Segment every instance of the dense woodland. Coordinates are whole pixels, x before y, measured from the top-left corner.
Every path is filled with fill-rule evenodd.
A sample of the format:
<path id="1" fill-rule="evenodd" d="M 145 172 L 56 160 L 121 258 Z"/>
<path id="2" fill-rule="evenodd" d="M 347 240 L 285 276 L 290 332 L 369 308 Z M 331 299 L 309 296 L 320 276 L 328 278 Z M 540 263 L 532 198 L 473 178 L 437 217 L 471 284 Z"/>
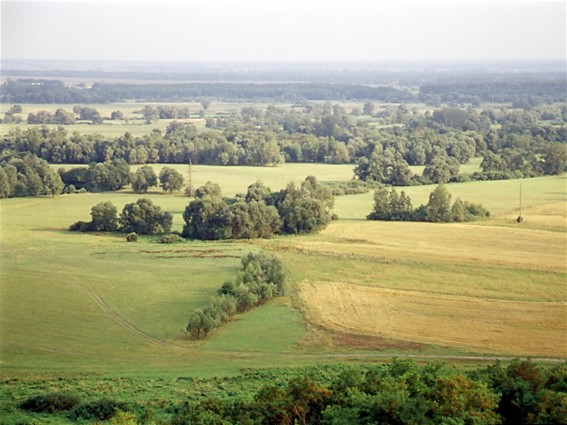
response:
<path id="1" fill-rule="evenodd" d="M 51 189 L 22 189 L 31 180 L 24 177 L 31 168 L 22 166 L 21 161 L 34 162 L 44 160 L 52 164 L 89 164 L 91 168 L 114 161 L 123 161 L 128 164 L 147 164 L 151 163 L 184 164 L 245 165 L 273 166 L 285 162 L 342 163 L 353 164 L 355 177 L 364 181 L 401 186 L 461 181 L 518 178 L 562 173 L 566 168 L 567 106 L 543 105 L 528 109 L 495 108 L 483 109 L 443 107 L 420 113 L 401 104 L 377 108 L 371 101 L 349 111 L 339 104 L 310 104 L 300 107 L 285 108 L 272 105 L 266 108 L 246 107 L 234 113 L 206 118 L 207 131 L 198 131 L 192 123 L 173 120 L 164 133 L 156 129 L 139 138 L 127 133 L 114 139 L 99 135 L 82 135 L 71 130 L 72 126 L 18 128 L 3 136 L 0 146 L 2 170 L 0 176 L 1 197 L 54 193 Z M 187 114 L 184 110 L 173 107 L 146 107 L 141 110 L 149 123 L 161 118 Z M 94 108 L 75 106 L 72 112 L 61 111 L 58 116 L 75 116 L 80 119 L 96 122 L 102 117 Z M 470 175 L 460 175 L 459 167 L 474 157 L 482 157 L 481 171 Z M 83 183 L 90 190 L 117 190 L 129 182 L 115 188 Z M 425 165 L 422 175 L 413 175 L 409 165 Z M 31 118 L 37 121 L 38 112 Z M 24 159 L 32 155 L 38 159 Z"/>

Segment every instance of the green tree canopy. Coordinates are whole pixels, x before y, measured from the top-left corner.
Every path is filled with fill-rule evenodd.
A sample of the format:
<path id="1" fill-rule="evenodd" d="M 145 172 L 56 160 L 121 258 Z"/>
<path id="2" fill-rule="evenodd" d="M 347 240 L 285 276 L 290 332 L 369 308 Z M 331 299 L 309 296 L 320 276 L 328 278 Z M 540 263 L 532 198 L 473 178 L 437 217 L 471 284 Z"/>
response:
<path id="1" fill-rule="evenodd" d="M 168 212 L 162 212 L 160 207 L 153 204 L 151 200 L 142 198 L 133 203 L 125 205 L 119 218 L 120 230 L 125 233 L 134 232 L 138 234 L 151 234 L 170 233 L 172 222 L 172 215 Z"/>
<path id="2" fill-rule="evenodd" d="M 172 168 L 168 167 L 163 167 L 159 174 L 160 186 L 165 191 L 171 193 L 175 191 L 179 191 L 183 186 L 184 182 L 184 178 L 179 172 Z"/>
<path id="3" fill-rule="evenodd" d="M 137 193 L 146 193 L 149 187 L 156 186 L 157 184 L 157 177 L 152 167 L 147 165 L 138 168 L 131 178 L 131 183 L 133 191 Z"/>

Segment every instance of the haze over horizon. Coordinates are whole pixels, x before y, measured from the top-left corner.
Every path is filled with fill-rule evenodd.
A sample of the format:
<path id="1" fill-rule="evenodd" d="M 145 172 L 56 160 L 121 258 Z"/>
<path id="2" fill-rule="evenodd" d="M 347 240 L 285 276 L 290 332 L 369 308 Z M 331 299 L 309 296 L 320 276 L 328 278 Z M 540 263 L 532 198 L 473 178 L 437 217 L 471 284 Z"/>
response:
<path id="1" fill-rule="evenodd" d="M 227 0 L 213 0 L 206 3 L 189 1 L 65 1 L 53 0 L 37 1 L 1 1 L 1 59 L 20 60 L 207 62 L 371 62 L 394 61 L 497 61 L 566 60 L 566 1 L 494 1 L 480 0 L 444 1 L 440 0 L 367 2 L 359 0 L 342 3 L 290 0 L 284 5 L 251 0 L 243 0 L 236 4 Z"/>

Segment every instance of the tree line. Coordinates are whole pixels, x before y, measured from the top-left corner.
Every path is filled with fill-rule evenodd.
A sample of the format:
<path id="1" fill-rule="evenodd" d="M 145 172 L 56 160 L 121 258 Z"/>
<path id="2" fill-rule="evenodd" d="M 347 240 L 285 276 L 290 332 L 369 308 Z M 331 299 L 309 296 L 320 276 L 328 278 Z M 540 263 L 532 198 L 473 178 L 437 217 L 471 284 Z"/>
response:
<path id="1" fill-rule="evenodd" d="M 489 152 L 501 156 L 507 150 L 523 153 L 530 150 L 536 158 L 525 158 L 524 162 L 546 162 L 542 157 L 549 150 L 564 147 L 567 142 L 567 108 L 542 107 L 533 111 L 468 110 L 460 108 L 443 108 L 421 115 L 411 111 L 401 105 L 376 112 L 368 101 L 363 108 L 389 127 L 376 128 L 353 110 L 349 113 L 340 105 L 310 105 L 289 110 L 271 105 L 265 110 L 249 107 L 222 117 L 207 118 L 207 126 L 216 131 L 200 132 L 190 123 L 171 122 L 164 134 L 157 130 L 143 136 L 135 137 L 128 133 L 115 138 L 93 135 L 69 134 L 64 127 L 16 129 L 3 137 L 0 146 L 4 156 L 20 152 L 30 152 L 52 163 L 74 163 L 85 164 L 120 158 L 131 164 L 162 163 L 185 163 L 220 165 L 273 165 L 285 162 L 349 163 L 359 166 L 361 178 L 367 174 L 365 161 L 372 161 L 372 156 L 394 155 L 396 164 L 435 166 L 434 162 L 448 164 L 449 171 L 477 156 L 482 156 Z M 149 108 L 147 118 L 151 121 L 167 109 L 162 110 Z M 374 176 L 370 173 L 372 179 L 381 179 L 381 175 Z M 81 113 L 90 108 L 78 107 Z M 430 176 L 435 179 L 435 171 Z"/>
<path id="2" fill-rule="evenodd" d="M 399 195 L 394 187 L 389 192 L 386 187 L 382 187 L 376 190 L 374 194 L 374 203 L 373 210 L 366 218 L 370 220 L 395 221 L 441 222 L 467 222 L 481 219 L 489 217 L 490 213 L 481 204 L 477 204 L 462 200 L 458 198 L 451 204 L 451 195 L 441 183 L 430 193 L 428 203 L 420 206 L 414 209 L 410 198 L 403 190 Z"/>
<path id="3" fill-rule="evenodd" d="M 186 329 L 187 335 L 193 339 L 204 339 L 214 330 L 231 320 L 236 313 L 247 311 L 256 306 L 262 304 L 275 297 L 284 295 L 285 272 L 283 264 L 277 256 L 268 256 L 262 252 L 256 254 L 251 252 L 241 258 L 241 268 L 234 282 L 226 281 L 218 291 L 218 295 L 205 307 L 197 310 L 190 316 Z"/>
<path id="4" fill-rule="evenodd" d="M 60 80 L 20 79 L 9 80 L 0 86 L 0 100 L 4 103 L 57 103 L 61 104 L 76 103 L 109 103 L 132 99 L 151 101 L 190 101 L 195 99 L 206 98 L 233 100 L 254 100 L 277 101 L 361 99 L 369 99 L 387 102 L 407 102 L 415 100 L 415 96 L 408 90 L 388 86 L 374 87 L 368 85 L 350 84 L 302 83 L 268 83 L 260 84 L 236 83 L 123 84 L 95 83 L 89 88 L 83 87 L 79 88 L 67 86 Z"/>

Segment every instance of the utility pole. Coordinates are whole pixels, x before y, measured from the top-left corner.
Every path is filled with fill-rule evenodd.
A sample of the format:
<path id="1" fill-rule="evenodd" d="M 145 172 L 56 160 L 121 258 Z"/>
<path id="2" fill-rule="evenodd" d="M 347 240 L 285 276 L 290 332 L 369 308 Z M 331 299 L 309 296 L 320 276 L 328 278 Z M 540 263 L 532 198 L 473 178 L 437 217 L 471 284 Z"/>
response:
<path id="1" fill-rule="evenodd" d="M 516 220 L 518 223 L 522 223 L 523 222 L 522 211 L 522 183 L 520 182 L 519 204 L 519 215 Z"/>
<path id="2" fill-rule="evenodd" d="M 186 191 L 186 196 L 188 197 L 192 197 L 193 195 L 193 188 L 192 169 L 192 161 L 190 157 L 189 159 L 189 165 L 188 163 L 189 171 L 189 184 Z"/>

